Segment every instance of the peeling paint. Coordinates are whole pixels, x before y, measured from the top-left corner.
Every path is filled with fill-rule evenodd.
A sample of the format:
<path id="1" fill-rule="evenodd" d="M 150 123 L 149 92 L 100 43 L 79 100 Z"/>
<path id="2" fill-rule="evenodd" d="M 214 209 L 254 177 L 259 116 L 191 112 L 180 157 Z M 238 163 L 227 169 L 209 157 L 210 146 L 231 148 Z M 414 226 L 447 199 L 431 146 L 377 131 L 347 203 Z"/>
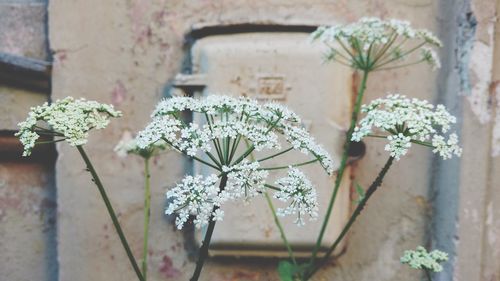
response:
<path id="1" fill-rule="evenodd" d="M 491 120 L 491 108 L 489 91 L 492 77 L 493 59 L 493 49 L 492 44 L 493 37 L 491 32 L 489 45 L 480 41 L 475 41 L 473 49 L 470 64 L 470 71 L 472 88 L 470 94 L 467 98 L 470 104 L 472 110 L 480 122 L 483 124 Z"/>

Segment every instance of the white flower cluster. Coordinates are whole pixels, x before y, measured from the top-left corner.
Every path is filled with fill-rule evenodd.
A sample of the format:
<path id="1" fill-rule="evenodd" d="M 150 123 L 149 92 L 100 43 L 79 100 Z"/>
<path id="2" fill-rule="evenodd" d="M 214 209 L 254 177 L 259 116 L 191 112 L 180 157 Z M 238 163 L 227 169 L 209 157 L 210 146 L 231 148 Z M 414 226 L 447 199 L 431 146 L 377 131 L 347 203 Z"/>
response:
<path id="1" fill-rule="evenodd" d="M 327 151 L 317 143 L 301 126 L 299 117 L 284 106 L 273 103 L 262 105 L 253 100 L 246 98 L 234 98 L 226 96 L 211 95 L 203 99 L 198 99 L 187 97 L 174 97 L 160 102 L 152 115 L 153 120 L 145 129 L 138 134 L 137 143 L 138 147 L 145 148 L 162 139 L 177 150 L 193 157 L 199 152 L 209 152 L 213 150 L 213 141 L 223 138 L 233 139 L 240 137 L 247 139 L 257 151 L 268 149 L 281 149 L 278 134 L 283 134 L 286 140 L 295 148 L 306 154 L 311 152 L 329 174 L 333 173 L 333 162 Z M 194 123 L 184 124 L 180 117 L 181 112 L 188 111 L 199 113 L 208 117 L 207 123 L 202 125 Z"/>
<path id="2" fill-rule="evenodd" d="M 301 171 L 295 168 L 290 167 L 288 171 L 288 176 L 277 180 L 276 183 L 280 188 L 280 190 L 274 194 L 274 198 L 285 202 L 292 201 L 286 208 L 280 208 L 277 210 L 277 214 L 282 216 L 289 215 L 299 215 L 295 222 L 299 225 L 304 225 L 304 216 L 309 215 L 311 219 L 316 219 L 318 216 L 318 207 L 316 190 L 313 187 L 311 183 Z"/>
<path id="3" fill-rule="evenodd" d="M 364 136 L 386 137 L 390 143 L 386 145 L 385 150 L 389 151 L 391 156 L 397 159 L 406 154 L 412 143 L 416 143 L 433 147 L 433 152 L 438 154 L 445 159 L 449 159 L 453 155 L 460 156 L 462 151 L 458 144 L 458 136 L 454 133 L 450 134 L 447 140 L 443 134 L 448 132 L 450 128 L 450 124 L 456 123 L 456 118 L 449 113 L 443 105 L 439 105 L 435 107 L 424 100 L 412 99 L 406 98 L 404 95 L 390 95 L 385 98 L 373 100 L 369 105 L 363 105 L 361 111 L 366 115 L 359 121 L 359 126 L 355 128 L 352 138 L 353 141 L 360 141 Z M 390 135 L 373 135 L 374 128 Z"/>
<path id="4" fill-rule="evenodd" d="M 251 162 L 245 159 L 239 164 L 229 167 L 223 166 L 223 172 L 227 173 L 228 180 L 224 191 L 227 195 L 228 198 L 235 199 L 243 198 L 247 200 L 257 195 L 265 190 L 265 185 L 269 172 L 264 170 L 259 170 L 260 166 L 259 162 Z"/>
<path id="5" fill-rule="evenodd" d="M 20 130 L 16 133 L 24 147 L 23 157 L 30 155 L 32 150 L 41 134 L 55 135 L 64 139 L 72 146 L 84 145 L 87 141 L 88 133 L 91 129 L 103 129 L 108 125 L 110 117 L 117 117 L 121 116 L 121 112 L 114 109 L 112 105 L 102 104 L 95 101 L 88 101 L 84 99 L 75 99 L 71 97 L 67 97 L 61 100 L 58 100 L 50 104 L 44 103 L 43 105 L 31 108 L 27 119 L 19 124 Z M 46 129 L 37 126 L 39 121 L 47 122 L 51 129 Z"/>
<path id="6" fill-rule="evenodd" d="M 422 246 L 418 246 L 415 250 L 409 250 L 405 251 L 403 256 L 401 257 L 400 262 L 403 264 L 408 264 L 411 268 L 418 269 L 422 269 L 429 270 L 435 272 L 441 272 L 443 268 L 440 263 L 444 262 L 448 260 L 448 254 L 444 252 L 437 250 L 433 250 L 432 252 L 428 253 L 426 249 Z"/>
<path id="7" fill-rule="evenodd" d="M 166 141 L 160 140 L 156 142 L 150 146 L 145 148 L 140 148 L 137 143 L 137 139 L 132 137 L 132 135 L 129 131 L 125 131 L 121 139 L 115 147 L 114 150 L 119 157 L 125 157 L 129 154 L 135 154 L 145 158 L 149 158 L 159 151 L 165 150 L 169 148 L 169 145 L 164 142 Z"/>
<path id="8" fill-rule="evenodd" d="M 268 168 L 262 167 L 262 162 L 273 157 L 295 150 L 314 157 L 330 175 L 333 171 L 333 161 L 325 149 L 318 144 L 301 125 L 299 116 L 284 106 L 273 102 L 262 105 L 248 98 L 234 98 L 226 96 L 209 96 L 203 99 L 198 99 L 187 97 L 176 97 L 160 102 L 152 115 L 153 120 L 137 137 L 138 148 L 148 147 L 162 140 L 174 149 L 217 170 L 219 175 L 211 175 L 205 181 L 199 176 L 188 176 L 166 195 L 174 201 L 167 209 L 167 214 L 178 212 L 177 226 L 181 228 L 187 220 L 189 215 L 196 215 L 195 226 L 200 227 L 209 223 L 211 217 L 221 220 L 224 212 L 219 209 L 223 203 L 229 200 L 233 201 L 242 199 L 246 201 L 265 191 L 267 179 L 269 175 Z M 316 192 L 309 181 L 297 169 L 293 169 L 287 176 L 277 183 L 284 188 L 271 187 L 278 190 L 275 197 L 284 201 L 291 201 L 290 206 L 280 212 L 283 214 L 298 214 L 298 223 L 303 223 L 303 217 L 307 214 L 313 218 L 317 216 Z M 252 150 L 270 153 L 268 157 L 258 161 L 246 159 Z M 192 112 L 195 116 L 194 120 L 203 122 L 187 122 L 182 119 L 183 112 Z M 222 179 L 227 176 L 226 184 L 218 188 L 214 179 Z M 290 148 L 282 151 L 280 138 L 289 143 Z M 202 159 L 212 160 L 211 164 Z M 199 188 L 207 189 L 202 192 Z"/>
<path id="9" fill-rule="evenodd" d="M 207 224 L 211 215 L 215 218 L 221 217 L 222 210 L 215 208 L 220 206 L 224 199 L 219 196 L 219 190 L 216 184 L 218 180 L 218 176 L 212 175 L 204 179 L 203 177 L 198 175 L 199 176 L 187 176 L 182 180 L 183 181 L 167 192 L 167 198 L 173 200 L 166 210 L 165 213 L 169 215 L 177 212 L 176 224 L 179 229 L 182 229 L 183 225 L 188 221 L 190 215 L 197 216 L 193 223 L 199 228 Z"/>
<path id="10" fill-rule="evenodd" d="M 415 29 L 411 27 L 409 22 L 394 19 L 388 20 L 382 20 L 378 18 L 363 18 L 358 21 L 351 24 L 319 27 L 311 36 L 313 40 L 318 40 L 328 46 L 331 52 L 327 54 L 327 59 L 333 59 L 345 64 L 361 69 L 374 69 L 380 67 L 387 67 L 387 64 L 400 61 L 405 59 L 416 50 L 425 45 L 437 47 L 442 47 L 441 41 L 429 31 L 421 29 Z M 437 56 L 434 50 L 427 48 L 422 50 L 419 61 L 425 61 L 436 68 L 440 66 Z"/>

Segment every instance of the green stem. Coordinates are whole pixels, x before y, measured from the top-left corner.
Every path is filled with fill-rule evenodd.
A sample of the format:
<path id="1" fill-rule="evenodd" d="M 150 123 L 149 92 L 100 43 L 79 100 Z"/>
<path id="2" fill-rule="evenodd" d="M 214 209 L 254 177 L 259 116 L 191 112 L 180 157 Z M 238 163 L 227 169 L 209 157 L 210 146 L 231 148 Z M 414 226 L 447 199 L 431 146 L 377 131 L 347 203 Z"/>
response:
<path id="1" fill-rule="evenodd" d="M 145 281 L 147 280 L 147 267 L 148 247 L 149 227 L 151 212 L 150 210 L 151 202 L 150 179 L 149 156 L 145 160 L 145 179 L 144 202 L 144 227 L 143 250 L 142 269 L 142 273 Z"/>
<path id="2" fill-rule="evenodd" d="M 126 252 L 130 262 L 137 276 L 139 281 L 145 281 L 130 248 L 116 215 L 110 201 L 100 180 L 90 160 L 84 150 L 82 146 L 78 145 L 80 146 L 76 146 L 83 159 L 86 164 L 88 170 L 91 174 L 94 182 L 98 188 L 114 226 L 117 232 L 121 242 Z"/>
<path id="3" fill-rule="evenodd" d="M 192 158 L 197 161 L 213 168 L 217 170 L 220 170 L 220 167 L 215 166 L 199 158 L 194 156 L 189 156 Z"/>
<path id="4" fill-rule="evenodd" d="M 269 184 L 265 184 L 263 185 L 270 189 L 277 191 L 281 191 L 281 189 L 275 186 Z"/>
<path id="5" fill-rule="evenodd" d="M 432 278 L 430 272 L 428 270 L 424 269 L 425 274 L 428 280 L 428 281 L 432 281 Z"/>
<path id="6" fill-rule="evenodd" d="M 212 214 L 209 219 L 209 224 L 203 241 L 200 250 L 198 261 L 197 261 L 195 270 L 192 277 L 191 277 L 190 281 L 197 281 L 199 278 L 205 261 L 208 256 L 208 249 L 215 226 L 216 222 L 214 219 L 213 213 L 220 207 L 214 206 L 212 212 Z M 227 183 L 227 175 L 223 173 L 220 183 L 219 188 L 219 192 L 223 191 Z"/>
<path id="7" fill-rule="evenodd" d="M 287 249 L 289 256 L 295 266 L 297 263 L 293 253 L 293 251 L 290 244 L 287 239 L 283 228 L 276 213 L 274 206 L 270 197 L 267 191 L 265 191 L 264 194 L 267 201 L 269 207 L 272 213 L 275 223 L 278 228 L 280 232 L 281 237 Z"/>
<path id="8" fill-rule="evenodd" d="M 260 168 L 257 170 L 267 170 L 267 171 L 271 170 L 275 170 L 286 169 L 290 167 L 298 167 L 314 163 L 318 161 L 318 159 L 314 159 L 312 160 L 296 164 L 289 165 L 285 166 L 274 167 L 266 168 Z"/>
<path id="9" fill-rule="evenodd" d="M 381 184 L 385 176 L 392 164 L 394 159 L 392 156 L 387 161 L 382 169 L 379 173 L 377 177 L 370 186 L 366 192 L 364 197 L 359 203 L 347 223 L 344 227 L 340 234 L 321 260 L 321 261 L 316 264 L 312 265 L 312 267 L 309 271 L 307 275 L 305 280 L 307 280 L 320 268 L 327 262 L 331 255 L 342 240 L 348 232 L 351 227 L 364 208 L 366 204 L 369 199 Z"/>
<path id="10" fill-rule="evenodd" d="M 291 147 L 287 149 L 275 154 L 269 156 L 261 159 L 257 160 L 258 162 L 262 162 L 269 159 L 273 158 L 288 152 L 292 150 L 294 148 L 292 147 Z"/>
<path id="11" fill-rule="evenodd" d="M 317 256 L 318 251 L 320 248 L 333 208 L 334 203 L 336 199 L 342 178 L 347 164 L 348 154 L 350 148 L 352 135 L 356 124 L 361 105 L 362 100 L 366 87 L 369 71 L 364 71 L 363 76 L 360 87 L 357 94 L 356 100 L 353 111 L 351 117 L 351 123 L 346 135 L 346 140 L 345 140 L 343 153 L 339 169 L 335 181 L 334 190 L 330 199 L 329 203 L 321 229 L 318 237 L 310 260 L 310 264 L 313 265 Z"/>

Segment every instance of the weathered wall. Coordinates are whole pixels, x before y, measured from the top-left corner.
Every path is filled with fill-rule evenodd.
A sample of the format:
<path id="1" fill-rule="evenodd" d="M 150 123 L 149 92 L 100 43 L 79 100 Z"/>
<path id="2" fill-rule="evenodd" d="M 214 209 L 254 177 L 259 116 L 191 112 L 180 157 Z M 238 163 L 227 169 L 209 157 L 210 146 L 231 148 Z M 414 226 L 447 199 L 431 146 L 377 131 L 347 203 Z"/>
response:
<path id="1" fill-rule="evenodd" d="M 55 150 L 51 151 L 34 161 L 20 158 L 21 147 L 13 135 L 17 123 L 26 117 L 26 113 L 30 107 L 48 101 L 48 95 L 44 93 L 28 91 L 17 88 L 0 85 L 0 279 L 25 281 L 36 280 L 46 281 L 58 279 L 57 267 L 56 222 L 56 212 L 54 176 L 54 166 Z M 39 0 L 10 1 L 0 0 L 0 53 L 35 59 L 44 60 L 49 57 L 48 51 L 46 27 L 47 8 L 46 2 Z"/>
<path id="2" fill-rule="evenodd" d="M 51 49 L 54 53 L 53 99 L 69 95 L 113 103 L 124 112 L 124 117 L 113 122 L 108 129 L 93 134 L 87 148 L 106 184 L 136 256 L 141 255 L 142 225 L 142 194 L 141 163 L 139 159 L 119 160 L 111 150 L 125 131 L 137 131 L 147 123 L 151 111 L 176 73 L 180 71 L 187 50 L 183 49 L 184 37 L 193 27 L 246 23 L 263 24 L 304 24 L 315 25 L 352 21 L 366 15 L 410 20 L 414 25 L 446 35 L 446 24 L 456 27 L 461 9 L 442 9 L 455 7 L 453 1 L 446 3 L 428 0 L 349 1 L 345 0 L 329 1 L 165 1 L 130 0 L 126 1 L 68 0 L 51 0 L 49 8 Z M 494 189 L 499 180 L 492 177 L 499 165 L 490 157 L 491 128 L 473 110 L 474 102 L 464 103 L 463 108 L 465 118 L 462 133 L 465 151 L 462 161 L 453 165 L 457 170 L 448 175 L 459 177 L 457 166 L 461 170 L 460 192 L 450 199 L 461 216 L 440 212 L 429 198 L 431 187 L 439 191 L 441 181 L 430 168 L 433 158 L 428 150 L 416 148 L 390 172 L 380 191 L 376 194 L 348 237 L 347 251 L 337 262 L 318 274 L 317 280 L 419 280 L 420 276 L 399 264 L 398 258 L 404 250 L 420 244 L 431 245 L 450 233 L 466 240 L 456 246 L 458 254 L 464 254 L 443 278 L 455 272 L 458 280 L 498 280 L 498 254 L 490 248 L 496 243 L 495 208 Z M 59 158 L 57 163 L 58 209 L 58 241 L 60 280 L 132 280 L 134 276 L 97 192 L 74 148 L 63 144 L 58 146 Z M 169 154 L 155 160 L 153 176 L 153 204 L 150 270 L 151 280 L 187 280 L 195 266 L 189 258 L 192 242 L 184 238 L 188 233 L 175 230 L 162 216 L 164 191 L 185 173 L 179 155 Z M 430 72 L 427 66 L 422 65 L 395 72 L 378 73 L 369 79 L 367 100 L 384 95 L 386 91 L 396 91 L 416 97 L 442 101 L 468 99 L 449 89 L 460 80 L 435 80 L 448 74 Z M 274 260 L 211 260 L 203 273 L 203 280 L 276 280 Z M 386 156 L 381 142 L 369 140 L 366 157 L 355 166 L 355 175 L 362 186 L 367 186 L 380 168 Z M 491 12 L 492 8 L 482 8 L 484 1 L 477 0 L 474 8 L 485 23 L 492 18 L 479 12 Z M 442 53 L 445 60 L 451 60 L 457 46 L 446 45 Z M 474 266 L 469 265 L 468 252 L 478 248 Z M 432 226 L 430 217 L 433 210 L 443 216 Z M 448 226 L 442 230 L 441 223 L 454 225 L 461 221 L 465 225 L 458 230 Z M 479 94 L 483 99 L 489 88 L 477 84 Z M 484 222 L 484 231 L 476 237 L 475 227 Z M 444 71 L 456 71 L 456 65 L 449 61 Z M 437 85 L 444 86 L 446 91 L 438 97 Z M 479 141 L 483 145 L 479 151 L 474 144 Z M 479 186 L 482 193 L 476 194 L 473 189 Z M 490 279 L 476 279 L 483 273 Z M 431 231 L 441 238 L 428 237 Z M 480 261 L 484 251 L 488 254 Z M 446 43 L 455 42 L 451 37 Z"/>

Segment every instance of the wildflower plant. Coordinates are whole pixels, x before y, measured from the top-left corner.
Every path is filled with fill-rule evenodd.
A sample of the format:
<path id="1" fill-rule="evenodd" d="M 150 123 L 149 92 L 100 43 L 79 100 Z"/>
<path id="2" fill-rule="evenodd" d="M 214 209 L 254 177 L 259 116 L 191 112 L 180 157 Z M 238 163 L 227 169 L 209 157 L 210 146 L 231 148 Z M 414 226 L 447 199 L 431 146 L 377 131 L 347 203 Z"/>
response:
<path id="1" fill-rule="evenodd" d="M 206 232 L 191 281 L 198 280 L 208 253 L 208 248 L 216 222 L 224 219 L 223 207 L 226 202 L 237 201 L 249 202 L 257 196 L 265 196 L 291 260 L 279 262 L 278 271 L 282 280 L 309 280 L 326 263 L 365 207 L 368 201 L 381 184 L 393 163 L 403 157 L 414 144 L 426 146 L 445 160 L 461 154 L 457 133 L 449 133 L 456 120 L 442 105 L 434 106 L 423 100 L 413 99 L 398 94 L 375 100 L 361 107 L 369 75 L 373 71 L 393 69 L 426 62 L 434 69 L 440 66 L 435 48 L 443 46 L 438 38 L 426 30 L 413 28 L 407 21 L 364 18 L 355 23 L 319 28 L 311 35 L 312 39 L 326 45 L 329 49 L 326 55 L 327 62 L 333 61 L 350 67 L 363 74 L 357 92 L 340 162 L 335 164 L 328 153 L 303 127 L 299 116 L 284 106 L 274 102 L 261 104 L 251 99 L 212 95 L 204 98 L 174 97 L 161 101 L 151 115 L 152 121 L 134 138 L 128 134 L 114 149 L 119 155 L 136 154 L 145 159 L 144 228 L 142 270 L 137 265 L 103 185 L 83 147 L 91 130 L 105 128 L 112 119 L 122 115 L 110 105 L 70 97 L 32 108 L 27 119 L 19 124 L 20 130 L 16 133 L 24 147 L 24 156 L 29 156 L 36 144 L 47 143 L 39 141 L 41 134 L 52 138 L 51 142 L 66 141 L 77 148 L 100 193 L 120 239 L 139 281 L 147 281 L 147 257 L 150 210 L 150 182 L 149 159 L 163 150 L 177 151 L 207 168 L 208 173 L 186 176 L 165 194 L 169 203 L 164 213 L 176 216 L 175 223 L 179 229 L 192 222 L 197 228 L 206 227 Z M 320 259 L 318 255 L 347 164 L 348 152 L 353 141 L 360 141 L 366 137 L 384 138 L 388 141 L 385 148 L 391 155 L 368 189 L 356 186 L 360 196 L 355 209 L 337 238 Z M 329 176 L 338 168 L 333 189 L 311 257 L 306 262 L 298 263 L 279 220 L 280 216 L 294 216 L 296 224 L 303 225 L 309 220 L 318 219 L 317 190 L 299 167 L 318 163 Z M 428 253 L 420 246 L 416 251 L 407 251 L 400 261 L 413 267 L 435 272 L 441 269 L 440 263 L 446 260 L 446 254 L 436 251 Z M 272 165 L 284 155 L 295 151 L 306 156 L 307 161 Z M 272 197 L 281 202 L 281 207 L 274 208 Z M 271 180 L 270 171 L 278 172 L 277 179 Z M 192 119 L 184 119 L 185 113 L 192 113 Z M 357 123 L 361 113 L 365 116 Z"/>
<path id="2" fill-rule="evenodd" d="M 448 261 L 448 254 L 439 250 L 435 250 L 428 252 L 423 246 L 419 246 L 414 250 L 406 250 L 400 259 L 400 263 L 409 265 L 412 269 L 421 269 L 424 271 L 428 281 L 432 281 L 431 273 L 435 273 L 440 272 L 443 270 L 441 263 Z"/>
<path id="3" fill-rule="evenodd" d="M 33 148 L 38 144 L 52 143 L 62 141 L 67 141 L 71 146 L 75 146 L 86 164 L 88 170 L 91 174 L 93 182 L 96 184 L 122 244 L 139 281 L 145 281 L 130 248 L 129 244 L 122 229 L 103 185 L 97 173 L 83 147 L 88 141 L 89 132 L 94 129 L 104 129 L 109 123 L 111 118 L 120 117 L 122 113 L 114 109 L 113 105 L 104 104 L 94 101 L 88 101 L 84 99 L 75 99 L 72 97 L 67 97 L 61 100 L 58 100 L 52 103 L 44 103 L 43 105 L 31 108 L 26 120 L 18 124 L 20 130 L 16 133 L 24 147 L 23 156 L 29 156 Z M 53 141 L 43 142 L 36 142 L 41 135 L 45 135 L 53 138 Z"/>
<path id="4" fill-rule="evenodd" d="M 363 75 L 358 87 L 350 122 L 346 135 L 343 152 L 330 199 L 323 222 L 310 258 L 305 264 L 284 266 L 282 261 L 280 268 L 292 268 L 284 275 L 280 274 L 282 280 L 291 280 L 295 278 L 308 281 L 328 260 L 354 223 L 375 191 L 380 187 L 385 176 L 395 160 L 399 160 L 414 143 L 430 147 L 445 160 L 455 155 L 460 157 L 461 149 L 458 145 L 458 136 L 454 133 L 448 134 L 450 127 L 457 120 L 441 105 L 435 107 L 426 101 L 407 98 L 401 95 L 391 95 L 384 99 L 378 99 L 365 106 L 361 107 L 370 72 L 395 69 L 422 63 L 430 65 L 434 70 L 441 66 L 436 51 L 442 44 L 439 39 L 427 30 L 413 28 L 408 21 L 392 20 L 384 20 L 376 18 L 363 18 L 358 21 L 350 24 L 320 27 L 311 34 L 311 41 L 326 45 L 328 50 L 325 56 L 325 62 L 335 62 L 349 67 Z M 347 163 L 348 155 L 352 142 L 360 140 L 367 136 L 385 138 L 389 142 L 384 148 L 390 152 L 389 158 L 371 185 L 365 191 L 362 187 L 356 186 L 360 197 L 353 213 L 339 235 L 321 259 L 317 257 L 336 199 Z M 366 115 L 357 126 L 360 113 Z"/>
<path id="5" fill-rule="evenodd" d="M 142 265 L 142 273 L 144 280 L 147 280 L 148 264 L 147 260 L 149 252 L 148 242 L 149 240 L 149 229 L 151 213 L 151 185 L 150 160 L 152 157 L 158 155 L 161 151 L 169 150 L 169 146 L 165 142 L 161 141 L 156 142 L 156 143 L 146 147 L 139 147 L 136 138 L 133 138 L 130 132 L 126 131 L 119 143 L 115 146 L 114 150 L 118 156 L 123 158 L 129 155 L 139 155 L 144 161 L 144 215 L 143 238 Z"/>
<path id="6" fill-rule="evenodd" d="M 444 134 L 448 133 L 451 124 L 456 123 L 456 118 L 449 113 L 443 105 L 434 106 L 426 101 L 414 98 L 410 99 L 402 95 L 394 94 L 396 95 L 389 95 L 385 98 L 377 99 L 368 104 L 362 106 L 361 111 L 365 116 L 359 121 L 359 126 L 355 128 L 351 141 L 361 141 L 365 136 L 372 137 L 385 138 L 390 142 L 385 146 L 385 150 L 390 152 L 390 156 L 398 160 L 406 154 L 412 143 L 422 145 L 433 148 L 433 152 L 438 154 L 444 159 L 449 159 L 453 155 L 460 156 L 462 151 L 458 144 L 458 138 L 456 133 L 451 133 L 447 138 Z"/>
<path id="7" fill-rule="evenodd" d="M 15 135 L 19 137 L 24 147 L 23 156 L 29 156 L 34 146 L 36 145 L 40 135 L 44 135 L 56 138 L 55 142 L 66 140 L 71 146 L 79 146 L 84 145 L 87 141 L 89 131 L 93 129 L 103 129 L 109 124 L 110 118 L 120 117 L 122 113 L 114 109 L 112 105 L 103 104 L 93 101 L 88 101 L 84 99 L 75 99 L 71 97 L 67 97 L 61 100 L 58 100 L 50 104 L 46 103 L 40 106 L 32 107 L 26 120 L 18 124 L 20 129 Z M 48 124 L 49 128 L 43 127 Z"/>
<path id="8" fill-rule="evenodd" d="M 440 68 L 440 63 L 437 54 L 433 48 L 442 46 L 441 41 L 430 32 L 424 29 L 413 29 L 408 21 L 394 20 L 382 20 L 378 18 L 363 18 L 357 22 L 345 25 L 327 26 L 319 27 L 311 36 L 313 40 L 319 41 L 326 45 L 329 49 L 325 56 L 328 61 L 332 60 L 344 65 L 363 70 L 382 70 L 402 67 L 423 62 L 430 64 L 435 69 Z"/>
<path id="9" fill-rule="evenodd" d="M 180 229 L 188 222 L 190 215 L 195 217 L 193 223 L 197 228 L 208 226 L 194 274 L 191 280 L 197 280 L 208 252 L 208 247 L 216 222 L 223 219 L 224 214 L 221 208 L 226 202 L 239 200 L 248 201 L 260 194 L 267 194 L 268 190 L 274 192 L 274 197 L 288 205 L 277 210 L 278 215 L 293 215 L 297 217 L 295 222 L 301 225 L 305 223 L 305 218 L 313 219 L 317 218 L 317 195 L 314 187 L 298 167 L 318 162 L 328 175 L 333 172 L 333 161 L 327 151 L 317 143 L 302 126 L 299 116 L 285 107 L 276 103 L 261 104 L 248 98 L 234 98 L 227 96 L 210 95 L 205 98 L 175 97 L 160 102 L 151 116 L 153 120 L 137 136 L 137 145 L 142 149 L 160 142 L 165 142 L 173 149 L 204 165 L 213 171 L 210 175 L 189 175 L 167 192 L 167 197 L 172 203 L 166 208 L 166 214 L 177 214 L 176 225 Z M 310 160 L 298 163 L 285 163 L 281 166 L 271 166 L 266 161 L 277 158 L 293 151 L 297 151 L 309 156 Z M 288 170 L 287 175 L 273 182 L 269 182 L 268 177 L 270 171 Z M 182 117 L 183 112 L 193 112 L 193 121 L 187 123 Z M 256 160 L 252 152 L 258 152 L 263 157 Z"/>

